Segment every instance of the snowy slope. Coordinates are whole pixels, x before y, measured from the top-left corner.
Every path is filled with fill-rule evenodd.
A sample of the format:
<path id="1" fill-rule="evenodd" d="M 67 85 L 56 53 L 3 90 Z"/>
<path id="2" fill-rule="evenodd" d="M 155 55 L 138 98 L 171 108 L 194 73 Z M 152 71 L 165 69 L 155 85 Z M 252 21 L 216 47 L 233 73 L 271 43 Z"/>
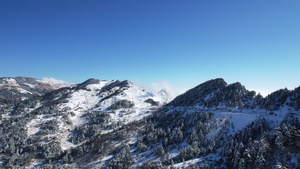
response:
<path id="1" fill-rule="evenodd" d="M 7 99 L 25 99 L 31 96 L 35 95 L 39 95 L 39 96 L 51 91 L 67 86 L 64 84 L 58 83 L 50 81 L 45 80 L 41 80 L 27 77 L 18 77 L 14 78 L 8 77 L 4 77 L 6 78 L 0 78 L 0 98 Z"/>
<path id="2" fill-rule="evenodd" d="M 136 85 L 129 82 L 126 86 L 115 85 L 115 86 L 108 90 L 105 90 L 106 87 L 117 82 L 118 81 L 112 81 L 101 81 L 96 84 L 90 84 L 85 87 L 89 90 L 81 89 L 72 92 L 67 100 L 68 102 L 60 105 L 60 109 L 67 109 L 75 114 L 71 119 L 74 125 L 78 125 L 82 123 L 80 121 L 80 117 L 83 113 L 88 112 L 99 111 L 110 112 L 112 116 L 113 121 L 121 121 L 125 123 L 142 118 L 146 115 L 148 115 L 148 111 L 155 109 L 164 104 L 165 100 L 160 96 L 162 95 L 146 91 Z M 131 108 L 122 108 L 112 111 L 109 107 L 120 100 L 127 100 L 133 103 L 135 105 Z M 144 102 L 149 99 L 158 102 L 158 106 L 154 106 L 149 103 Z M 123 116 L 119 115 L 124 111 L 130 112 Z M 119 82 L 120 84 L 125 82 Z"/>
<path id="3" fill-rule="evenodd" d="M 156 93 L 148 91 L 128 81 L 89 79 L 80 84 L 51 91 L 42 96 L 27 99 L 17 104 L 4 103 L 0 107 L 0 156 L 0 166 L 6 168 L 10 166 L 25 166 L 29 168 L 41 167 L 74 168 L 172 168 L 187 168 L 193 166 L 201 168 L 213 167 L 218 168 L 235 168 L 245 165 L 249 168 L 254 168 L 259 165 L 263 168 L 273 168 L 280 164 L 293 168 L 298 167 L 300 144 L 299 140 L 300 96 L 300 88 L 290 91 L 283 89 L 277 91 L 264 98 L 246 89 L 240 83 L 228 84 L 222 79 L 215 79 L 199 85 L 174 99 L 169 104 L 165 90 Z M 6 79 L 3 84 L 13 87 L 23 87 L 17 79 Z M 33 88 L 38 85 L 27 80 L 25 85 Z"/>
<path id="4" fill-rule="evenodd" d="M 300 117 L 299 100 L 299 87 L 292 91 L 286 89 L 282 89 L 272 93 L 264 98 L 254 92 L 248 91 L 239 83 L 228 84 L 222 79 L 214 79 L 199 85 L 176 98 L 167 105 L 163 106 L 161 110 L 154 112 L 154 118 L 150 119 L 146 128 L 139 137 L 139 140 L 132 149 L 141 153 L 141 154 L 132 153 L 134 157 L 139 162 L 132 165 L 139 166 L 141 162 L 147 166 L 152 165 L 161 167 L 163 162 L 168 167 L 172 162 L 174 167 L 186 167 L 195 165 L 204 167 L 204 163 L 211 166 L 219 166 L 216 168 L 237 168 L 238 165 L 246 165 L 250 168 L 256 167 L 260 165 L 266 168 L 275 168 L 276 160 L 285 165 L 292 168 L 298 166 L 297 162 L 291 163 L 284 160 L 278 151 L 278 147 L 284 143 L 287 148 L 280 151 L 286 153 L 293 161 L 299 161 L 299 143 L 295 140 L 291 143 L 292 138 L 299 137 L 299 121 Z M 276 124 L 281 126 L 282 134 L 276 134 L 274 127 Z M 283 137 L 283 135 L 287 138 L 280 138 L 279 143 L 274 142 L 274 137 Z M 148 149 L 144 150 L 140 150 L 141 145 L 147 145 Z M 258 147 L 262 147 L 263 143 L 266 148 L 258 151 Z M 250 156 L 255 163 L 249 161 Z M 247 156 L 245 155 L 248 150 L 250 152 Z M 149 159 L 152 163 L 146 163 Z M 160 157 L 163 151 L 164 156 Z M 291 133 L 296 134 L 291 137 Z M 165 158 L 167 158 L 167 162 L 164 162 Z M 226 164 L 221 164 L 227 160 Z M 159 148 L 163 144 L 163 148 Z"/>
<path id="5" fill-rule="evenodd" d="M 151 114 L 151 111 L 155 110 L 165 103 L 166 99 L 163 94 L 153 93 L 145 90 L 136 85 L 126 81 L 121 82 L 116 80 L 106 81 L 96 80 L 91 84 L 87 84 L 90 82 L 85 82 L 84 85 L 79 84 L 80 87 L 75 87 L 67 91 L 67 97 L 63 98 L 61 93 L 54 97 L 53 101 L 61 101 L 58 105 L 58 111 L 63 113 L 67 118 L 68 124 L 63 116 L 57 116 L 56 120 L 59 126 L 59 132 L 47 136 L 55 139 L 60 142 L 61 148 L 65 150 L 77 145 L 72 144 L 69 140 L 75 127 L 78 127 L 88 125 L 90 119 L 86 119 L 86 114 L 89 113 L 95 114 L 108 113 L 110 116 L 109 122 L 104 125 L 107 126 L 118 123 L 127 124 L 132 121 L 139 120 Z M 52 120 L 41 116 L 36 116 L 36 118 L 29 121 L 27 125 L 28 131 L 28 136 L 31 136 L 39 131 L 38 126 L 49 120 Z M 126 108 L 122 107 L 114 110 L 110 107 L 115 103 L 125 100 L 131 102 L 134 106 Z M 109 128 L 103 128 L 103 133 L 107 133 L 113 131 Z M 156 105 L 146 102 L 149 99 L 155 103 L 157 103 Z"/>

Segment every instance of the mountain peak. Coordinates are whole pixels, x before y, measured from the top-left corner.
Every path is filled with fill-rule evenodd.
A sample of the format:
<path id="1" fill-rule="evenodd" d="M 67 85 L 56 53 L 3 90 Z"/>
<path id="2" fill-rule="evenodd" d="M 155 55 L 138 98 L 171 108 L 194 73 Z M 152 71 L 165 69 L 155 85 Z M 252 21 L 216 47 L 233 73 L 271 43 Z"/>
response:
<path id="1" fill-rule="evenodd" d="M 201 85 L 202 86 L 206 85 L 207 86 L 217 86 L 221 87 L 225 86 L 223 87 L 227 86 L 227 84 L 223 78 L 215 78 L 217 79 L 212 79 L 205 82 L 199 85 L 200 86 Z"/>
<path id="2" fill-rule="evenodd" d="M 130 81 L 126 80 L 122 81 L 119 85 L 121 87 L 131 86 L 132 84 Z"/>
<path id="3" fill-rule="evenodd" d="M 93 78 L 91 78 L 87 80 L 82 83 L 76 85 L 79 87 L 85 87 L 92 84 L 98 84 L 102 81 L 101 80 Z"/>
<path id="4" fill-rule="evenodd" d="M 205 82 L 189 90 L 185 93 L 176 97 L 171 103 L 170 101 L 170 105 L 183 106 L 189 106 L 194 105 L 199 103 L 203 103 L 205 99 L 205 97 L 209 95 L 215 91 L 220 90 L 226 87 L 227 85 L 227 83 L 221 78 L 217 78 Z"/>

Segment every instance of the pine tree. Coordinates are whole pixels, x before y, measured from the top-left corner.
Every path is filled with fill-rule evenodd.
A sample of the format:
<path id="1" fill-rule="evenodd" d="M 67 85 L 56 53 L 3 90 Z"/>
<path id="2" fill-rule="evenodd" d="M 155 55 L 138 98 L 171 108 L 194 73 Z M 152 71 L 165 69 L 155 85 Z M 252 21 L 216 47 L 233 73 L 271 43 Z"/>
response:
<path id="1" fill-rule="evenodd" d="M 241 158 L 238 165 L 238 169 L 245 169 L 246 168 L 245 165 L 245 159 L 243 158 Z"/>
<path id="2" fill-rule="evenodd" d="M 165 152 L 164 147 L 163 149 L 162 145 L 158 145 L 155 149 L 154 151 L 157 156 L 162 156 Z"/>
<path id="3" fill-rule="evenodd" d="M 276 122 L 273 132 L 274 132 L 275 142 L 276 149 L 277 147 L 280 152 L 281 154 L 284 148 L 283 141 L 283 136 L 280 125 L 279 126 L 278 122 Z"/>
<path id="4" fill-rule="evenodd" d="M 262 151 L 259 151 L 256 158 L 255 163 L 255 165 L 259 168 L 263 168 L 265 164 L 266 160 L 265 159 Z"/>

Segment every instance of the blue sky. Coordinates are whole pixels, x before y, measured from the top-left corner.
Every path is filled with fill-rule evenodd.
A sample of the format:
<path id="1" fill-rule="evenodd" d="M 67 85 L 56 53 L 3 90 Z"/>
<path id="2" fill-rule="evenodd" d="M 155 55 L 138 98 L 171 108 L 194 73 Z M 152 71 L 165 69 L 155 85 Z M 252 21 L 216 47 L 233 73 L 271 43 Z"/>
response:
<path id="1" fill-rule="evenodd" d="M 154 82 L 168 82 L 175 86 L 190 88 L 207 80 L 219 77 L 223 78 L 229 83 L 239 81 L 248 88 L 264 91 L 287 87 L 292 89 L 300 85 L 300 0 L 285 1 L 281 0 L 228 0 L 224 1 L 216 0 L 191 0 L 187 1 L 171 0 L 93 0 L 84 1 L 72 0 L 36 0 L 22 1 L 0 0 L 0 77 L 26 76 L 38 78 L 50 77 L 76 83 L 81 82 L 91 77 L 101 79 L 113 79 L 128 80 L 148 85 Z"/>

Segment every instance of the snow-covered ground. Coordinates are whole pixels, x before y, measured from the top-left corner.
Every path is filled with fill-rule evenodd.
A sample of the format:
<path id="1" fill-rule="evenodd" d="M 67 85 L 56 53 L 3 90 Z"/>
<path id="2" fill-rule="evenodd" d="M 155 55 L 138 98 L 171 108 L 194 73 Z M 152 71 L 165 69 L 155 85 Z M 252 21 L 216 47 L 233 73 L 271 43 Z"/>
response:
<path id="1" fill-rule="evenodd" d="M 28 137 L 32 136 L 39 132 L 41 124 L 42 124 L 50 120 L 56 120 L 59 130 L 52 134 L 44 136 L 50 139 L 55 138 L 60 144 L 62 149 L 65 150 L 70 148 L 76 146 L 68 140 L 72 134 L 71 131 L 77 126 L 81 126 L 87 122 L 83 115 L 89 112 L 106 112 L 110 113 L 111 119 L 111 123 L 121 122 L 126 124 L 135 120 L 139 120 L 150 114 L 151 111 L 157 108 L 165 103 L 167 97 L 162 93 L 155 93 L 149 92 L 129 82 L 127 86 L 116 86 L 109 90 L 100 90 L 117 81 L 101 81 L 97 84 L 91 84 L 86 86 L 86 89 L 78 89 L 70 90 L 65 102 L 59 104 L 58 107 L 60 112 L 64 112 L 68 114 L 68 118 L 71 123 L 67 124 L 61 115 L 54 118 L 52 117 L 46 117 L 43 115 L 39 115 L 29 121 L 26 126 L 27 128 L 27 133 Z M 135 104 L 133 108 L 122 108 L 113 111 L 109 109 L 111 105 L 122 100 L 127 100 Z M 157 107 L 145 102 L 147 99 L 151 99 L 160 104 Z M 27 111 L 30 112 L 42 105 L 39 104 L 34 108 Z M 60 100 L 63 95 L 60 95 L 53 100 Z M 103 133 L 111 132 L 113 130 L 103 130 Z M 15 83 L 14 79 L 12 79 L 11 83 Z"/>
<path id="2" fill-rule="evenodd" d="M 162 94 L 164 93 L 155 93 L 149 92 L 135 85 L 130 83 L 125 87 L 116 86 L 108 91 L 104 91 L 100 93 L 101 89 L 102 89 L 116 81 L 100 81 L 99 84 L 91 84 L 86 86 L 87 90 L 83 89 L 75 90 L 71 93 L 67 99 L 67 103 L 61 103 L 59 106 L 59 110 L 62 111 L 72 112 L 72 116 L 70 113 L 68 116 L 69 120 L 73 123 L 70 125 L 65 125 L 58 128 L 64 128 L 58 138 L 61 145 L 62 149 L 67 149 L 75 145 L 68 141 L 70 134 L 71 130 L 78 126 L 85 124 L 86 120 L 82 117 L 85 113 L 90 112 L 106 112 L 110 113 L 111 119 L 111 123 L 114 122 L 114 123 L 121 122 L 125 124 L 133 121 L 142 119 L 144 117 L 149 115 L 151 111 L 152 111 L 160 106 L 154 106 L 150 104 L 145 102 L 147 99 L 151 99 L 159 103 L 159 105 L 163 105 L 165 102 L 167 97 Z M 109 109 L 111 105 L 122 100 L 126 100 L 130 101 L 134 103 L 134 107 L 130 108 L 122 108 L 113 111 Z M 31 127 L 30 134 L 36 132 L 36 128 L 32 127 L 35 121 L 34 120 L 27 125 Z M 102 130 L 103 133 L 111 132 L 113 130 Z M 118 91 L 122 91 L 115 95 L 111 95 Z M 108 96 L 112 96 L 110 97 L 107 99 Z"/>
<path id="3" fill-rule="evenodd" d="M 27 126 L 27 136 L 29 137 L 35 134 L 39 131 L 39 125 L 49 120 L 53 119 L 54 118 L 48 119 L 43 118 L 43 115 L 38 115 L 37 118 L 33 119 L 27 123 L 26 128 Z"/>
<path id="4" fill-rule="evenodd" d="M 17 92 L 17 93 L 26 94 L 36 94 L 35 88 L 36 89 L 40 88 L 44 89 L 49 90 L 53 90 L 61 88 L 66 86 L 68 85 L 52 81 L 34 79 L 30 79 L 30 80 L 23 77 L 19 77 L 18 79 L 14 78 L 1 78 L 0 87 L 0 89 L 11 90 L 16 90 Z M 15 93 L 11 93 L 14 95 L 17 94 Z M 21 82 L 19 81 L 20 79 L 21 81 Z M 26 98 L 27 97 L 23 98 L 26 99 Z"/>

